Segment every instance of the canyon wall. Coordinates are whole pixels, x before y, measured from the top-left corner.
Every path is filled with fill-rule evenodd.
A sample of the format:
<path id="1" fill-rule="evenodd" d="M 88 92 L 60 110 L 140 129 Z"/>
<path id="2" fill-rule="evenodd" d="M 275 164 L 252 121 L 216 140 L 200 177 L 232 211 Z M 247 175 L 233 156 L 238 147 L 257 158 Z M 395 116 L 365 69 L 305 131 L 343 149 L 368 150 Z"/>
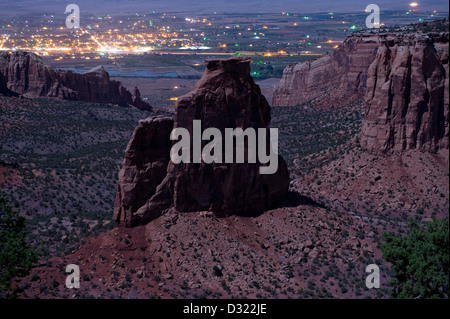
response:
<path id="1" fill-rule="evenodd" d="M 423 151 L 435 152 L 441 149 L 448 149 L 449 71 L 448 45 L 449 33 L 440 33 L 412 34 L 402 37 L 396 37 L 382 42 L 377 52 L 376 58 L 370 66 L 368 71 L 367 90 L 365 98 L 366 104 L 366 110 L 361 133 L 361 146 L 374 154 L 397 153 L 410 149 L 419 149 Z"/>
<path id="2" fill-rule="evenodd" d="M 333 107 L 339 107 L 339 98 L 358 96 L 364 96 L 366 107 L 360 138 L 361 147 L 374 154 L 399 153 L 409 149 L 417 149 L 434 153 L 440 149 L 448 149 L 449 60 L 448 51 L 449 40 L 448 19 L 401 27 L 394 30 L 382 30 L 349 36 L 336 50 L 316 59 L 288 66 L 284 71 L 283 76 L 274 93 L 273 106 L 294 106 L 314 100 L 320 105 L 329 104 Z"/>
<path id="3" fill-rule="evenodd" d="M 273 106 L 296 106 L 322 96 L 327 93 L 332 95 L 337 94 L 342 95 L 348 92 L 351 94 L 364 94 L 366 88 L 367 72 L 368 68 L 375 57 L 380 41 L 379 36 L 373 35 L 359 35 L 349 37 L 335 50 L 325 55 L 310 61 L 303 62 L 290 65 L 284 70 L 282 78 L 274 91 L 272 103 Z"/>
<path id="4" fill-rule="evenodd" d="M 84 101 L 86 102 L 116 104 L 122 106 L 132 106 L 144 110 L 151 110 L 151 106 L 140 99 L 139 89 L 135 88 L 133 93 L 129 92 L 120 82 L 114 80 L 110 80 L 109 75 L 101 66 L 95 68 L 83 74 L 79 74 L 68 70 L 54 70 L 43 62 L 41 58 L 33 53 L 20 51 L 10 53 L 4 52 L 0 53 L 0 93 L 7 95 L 12 93 L 26 97 L 48 97 L 74 101 Z"/>

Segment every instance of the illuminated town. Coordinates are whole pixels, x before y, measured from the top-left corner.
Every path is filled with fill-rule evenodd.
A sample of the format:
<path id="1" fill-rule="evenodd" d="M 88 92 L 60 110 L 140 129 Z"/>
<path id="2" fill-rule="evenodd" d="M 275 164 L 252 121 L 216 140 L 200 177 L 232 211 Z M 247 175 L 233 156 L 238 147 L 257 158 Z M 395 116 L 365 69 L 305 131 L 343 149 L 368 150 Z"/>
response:
<path id="1" fill-rule="evenodd" d="M 80 29 L 68 29 L 65 25 L 66 14 L 55 15 L 45 14 L 39 17 L 24 17 L 0 18 L 0 50 L 12 51 L 19 50 L 33 51 L 42 56 L 55 56 L 56 60 L 72 56 L 85 59 L 99 58 L 106 56 L 111 59 L 124 54 L 139 54 L 151 52 L 177 54 L 188 54 L 225 55 L 242 54 L 270 56 L 291 55 L 320 55 L 336 47 L 349 33 L 364 29 L 366 13 L 358 15 L 335 14 L 331 12 L 311 15 L 304 15 L 285 12 L 269 14 L 244 14 L 229 16 L 225 14 L 213 14 L 202 16 L 189 16 L 178 14 L 152 12 L 148 14 L 139 14 L 120 16 L 105 15 L 101 16 L 81 16 Z M 416 12 L 412 9 L 403 13 L 394 12 L 385 17 L 391 22 L 396 20 L 400 24 L 410 23 L 438 17 L 439 12 Z"/>

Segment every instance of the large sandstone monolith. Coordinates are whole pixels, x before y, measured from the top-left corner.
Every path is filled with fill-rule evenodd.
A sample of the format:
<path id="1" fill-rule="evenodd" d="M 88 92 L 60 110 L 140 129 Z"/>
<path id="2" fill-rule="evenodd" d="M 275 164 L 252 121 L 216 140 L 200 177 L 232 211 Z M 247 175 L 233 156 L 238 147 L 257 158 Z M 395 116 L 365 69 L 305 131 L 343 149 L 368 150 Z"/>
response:
<path id="1" fill-rule="evenodd" d="M 119 189 L 116 200 L 114 212 L 116 223 L 131 226 L 146 223 L 164 213 L 166 209 L 172 207 L 181 212 L 203 211 L 208 210 L 213 212 L 218 216 L 226 216 L 234 214 L 249 215 L 268 209 L 286 194 L 289 186 L 289 175 L 285 161 L 278 155 L 278 170 L 273 174 L 260 174 L 260 167 L 264 166 L 258 161 L 254 163 L 204 163 L 182 163 L 176 164 L 169 160 L 169 133 L 166 128 L 155 130 L 156 122 L 170 123 L 170 119 L 148 118 L 145 123 L 150 128 L 144 129 L 142 121 L 137 128 L 128 146 L 124 163 L 119 180 Z M 179 98 L 176 104 L 176 110 L 172 128 L 186 128 L 193 137 L 193 120 L 200 120 L 202 129 L 217 128 L 225 137 L 225 128 L 254 128 L 256 132 L 262 127 L 267 133 L 267 145 L 269 145 L 270 106 L 250 75 L 250 59 L 246 58 L 221 59 L 207 60 L 205 72 L 193 91 Z M 136 141 L 140 133 L 152 135 L 164 151 L 161 150 L 149 140 L 150 145 Z M 157 148 L 160 155 L 155 159 L 141 156 L 142 148 L 148 149 L 148 154 Z M 155 160 L 158 164 L 154 174 L 147 169 L 139 168 L 134 162 L 139 163 L 143 168 L 156 166 Z M 167 161 L 165 177 L 161 177 L 160 172 L 164 162 Z M 148 185 L 142 185 L 140 178 L 146 179 Z M 203 140 L 202 147 L 209 142 Z M 128 195 L 123 196 L 125 188 Z M 248 143 L 244 148 L 248 151 Z"/>

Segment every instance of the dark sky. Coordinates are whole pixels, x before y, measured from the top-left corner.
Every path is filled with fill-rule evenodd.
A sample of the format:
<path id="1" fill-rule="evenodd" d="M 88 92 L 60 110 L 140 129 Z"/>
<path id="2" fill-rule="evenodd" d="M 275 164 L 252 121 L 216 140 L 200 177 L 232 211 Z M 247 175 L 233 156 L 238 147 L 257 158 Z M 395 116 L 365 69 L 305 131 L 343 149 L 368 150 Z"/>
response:
<path id="1" fill-rule="evenodd" d="M 64 11 L 66 5 L 72 3 L 79 5 L 81 12 L 108 13 L 113 14 L 117 13 L 134 12 L 148 13 L 152 11 L 183 12 L 227 12 L 231 13 L 242 12 L 277 12 L 288 11 L 301 13 L 306 12 L 348 12 L 363 11 L 368 4 L 374 3 L 378 5 L 382 11 L 396 9 L 404 10 L 409 9 L 409 4 L 412 0 L 348 0 L 344 1 L 294 0 L 182 0 L 15 0 L 11 1 L 0 0 L 0 15 L 4 16 L 9 14 L 55 12 Z M 445 0 L 414 0 L 419 3 L 419 9 L 428 11 L 429 10 L 449 11 L 449 3 Z"/>

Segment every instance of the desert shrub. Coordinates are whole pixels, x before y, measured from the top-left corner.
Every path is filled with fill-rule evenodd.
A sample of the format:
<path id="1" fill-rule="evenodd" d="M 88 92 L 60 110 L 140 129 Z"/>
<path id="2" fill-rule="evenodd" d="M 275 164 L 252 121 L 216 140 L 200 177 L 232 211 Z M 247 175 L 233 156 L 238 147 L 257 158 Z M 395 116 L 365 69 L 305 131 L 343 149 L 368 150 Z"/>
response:
<path id="1" fill-rule="evenodd" d="M 444 298 L 448 299 L 449 293 L 449 218 L 437 220 L 420 225 L 411 219 L 409 222 L 409 234 L 405 236 L 401 236 L 390 233 L 383 233 L 384 241 L 381 248 L 384 259 L 392 264 L 392 268 L 396 276 L 390 283 L 393 288 L 391 291 L 391 297 L 405 299 L 422 298 L 426 299 L 431 298 Z"/>
<path id="2" fill-rule="evenodd" d="M 31 268 L 32 264 L 36 259 L 37 255 L 35 251 L 27 246 L 26 239 L 25 223 L 26 221 L 24 217 L 20 216 L 18 212 L 13 210 L 10 206 L 8 206 L 5 199 L 0 197 L 0 281 L 0 291 L 6 291 L 9 287 L 10 279 L 16 276 L 22 276 L 27 274 Z"/>

